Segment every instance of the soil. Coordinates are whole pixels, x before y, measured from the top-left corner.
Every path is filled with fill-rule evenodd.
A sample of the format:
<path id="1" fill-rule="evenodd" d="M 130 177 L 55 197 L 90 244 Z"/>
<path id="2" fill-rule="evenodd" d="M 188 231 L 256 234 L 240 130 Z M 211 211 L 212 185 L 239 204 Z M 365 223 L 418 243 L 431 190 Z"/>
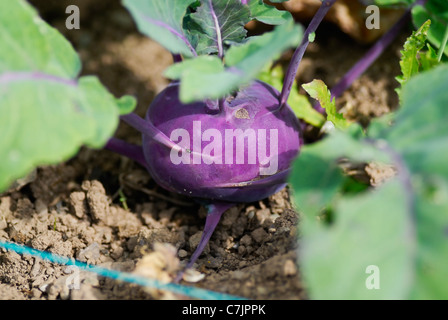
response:
<path id="1" fill-rule="evenodd" d="M 205 210 L 189 199 L 169 193 L 158 187 L 145 170 L 132 161 L 108 151 L 82 148 L 74 158 L 58 165 L 38 168 L 30 180 L 0 196 L 0 240 L 11 241 L 104 267 L 152 276 L 162 280 L 171 280 L 179 266 L 187 262 L 199 239 L 205 220 Z M 301 280 L 297 259 L 300 218 L 290 201 L 289 189 L 285 189 L 263 201 L 236 206 L 225 213 L 206 250 L 196 264 L 197 273 L 189 275 L 182 283 L 253 299 L 307 299 L 306 286 Z M 84 75 L 97 75 L 105 86 L 115 95 L 131 94 L 138 97 L 137 113 L 143 116 L 153 97 L 169 83 L 162 75 L 163 70 L 172 63 L 171 55 L 153 41 L 138 33 L 130 17 L 117 1 L 80 1 L 82 17 L 81 30 L 66 30 L 64 1 L 47 1 L 33 0 L 33 4 L 39 9 L 44 19 L 57 28 L 71 41 L 82 58 Z M 146 290 L 139 286 L 120 282 L 85 272 L 80 273 L 80 288 L 70 290 L 65 284 L 73 270 L 67 267 L 0 249 L 0 299 L 40 300 L 67 299 L 174 299 L 181 298 L 166 292 Z M 399 50 L 405 39 L 405 33 L 395 43 L 336 103 L 348 117 L 367 125 L 370 119 L 393 110 L 398 102 L 394 90 L 397 84 L 393 77 L 399 74 Z M 323 24 L 315 43 L 310 45 L 298 73 L 298 83 L 309 82 L 316 78 L 324 80 L 330 87 L 361 57 L 368 47 L 358 43 L 330 24 Z M 139 133 L 122 123 L 115 136 L 130 142 L 140 143 Z M 379 177 L 372 177 L 378 170 L 366 170 L 362 166 L 358 171 L 370 181 L 380 181 Z M 286 60 L 291 56 L 290 52 L 282 58 Z"/>

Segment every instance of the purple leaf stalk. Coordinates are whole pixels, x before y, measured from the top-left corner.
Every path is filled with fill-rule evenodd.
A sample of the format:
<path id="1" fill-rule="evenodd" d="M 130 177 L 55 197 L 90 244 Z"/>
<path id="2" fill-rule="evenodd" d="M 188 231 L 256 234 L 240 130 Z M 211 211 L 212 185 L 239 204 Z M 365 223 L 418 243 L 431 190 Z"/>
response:
<path id="1" fill-rule="evenodd" d="M 322 4 L 312 19 L 310 23 L 305 31 L 304 36 L 301 43 L 294 53 L 285 76 L 284 82 L 282 90 L 280 97 L 280 109 L 287 103 L 300 63 L 309 44 L 310 40 L 310 36 L 315 32 L 325 16 L 333 5 L 337 0 L 323 0 Z"/>

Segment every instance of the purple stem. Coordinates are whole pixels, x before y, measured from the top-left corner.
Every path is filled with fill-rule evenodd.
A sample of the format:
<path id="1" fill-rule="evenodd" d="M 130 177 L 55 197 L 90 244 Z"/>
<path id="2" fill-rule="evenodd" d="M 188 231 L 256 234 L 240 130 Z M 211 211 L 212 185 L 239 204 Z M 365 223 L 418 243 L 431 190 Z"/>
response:
<path id="1" fill-rule="evenodd" d="M 177 150 L 181 151 L 181 148 L 167 137 L 166 135 L 154 126 L 151 122 L 144 119 L 134 113 L 129 113 L 131 114 L 124 115 L 119 118 L 137 130 L 144 135 L 147 135 L 168 148 Z"/>
<path id="2" fill-rule="evenodd" d="M 368 69 L 392 42 L 398 35 L 400 31 L 406 24 L 410 16 L 410 12 L 415 5 L 424 5 L 427 0 L 418 0 L 416 3 L 409 7 L 400 19 L 395 23 L 393 27 L 378 40 L 368 51 L 363 58 L 356 63 L 339 81 L 331 90 L 332 97 L 338 97 L 347 89 L 348 89 L 355 80 Z M 319 106 L 319 111 L 324 110 Z"/>
<path id="3" fill-rule="evenodd" d="M 147 136 L 153 139 L 162 145 L 172 150 L 186 152 L 187 152 L 193 155 L 197 153 L 186 149 L 182 147 L 175 143 L 161 131 L 153 125 L 151 121 L 142 118 L 134 113 L 124 115 L 119 118 L 134 128 L 142 134 Z M 202 158 L 210 156 L 208 155 L 201 154 Z"/>
<path id="4" fill-rule="evenodd" d="M 177 63 L 182 62 L 182 56 L 179 54 L 172 54 L 173 59 L 173 63 Z"/>
<path id="5" fill-rule="evenodd" d="M 206 206 L 208 211 L 208 212 L 203 233 L 199 243 L 185 269 L 178 274 L 175 280 L 176 283 L 180 281 L 186 269 L 190 269 L 202 253 L 217 225 L 218 224 L 223 213 L 235 205 L 234 203 L 220 202 L 215 202 Z"/>
<path id="6" fill-rule="evenodd" d="M 241 0 L 241 1 L 243 5 L 247 5 L 247 1 L 249 0 Z"/>
<path id="7" fill-rule="evenodd" d="M 112 151 L 129 158 L 137 162 L 141 165 L 146 168 L 146 162 L 144 156 L 143 150 L 141 146 L 135 145 L 116 138 L 110 138 L 106 145 L 105 149 Z"/>
<path id="8" fill-rule="evenodd" d="M 191 44 L 186 37 L 167 24 L 161 21 L 156 20 L 148 17 L 144 17 L 149 23 L 165 28 L 178 38 L 185 43 L 191 52 L 193 56 L 197 57 L 197 53 Z"/>
<path id="9" fill-rule="evenodd" d="M 64 78 L 40 72 L 32 72 L 15 71 L 11 72 L 6 72 L 0 75 L 0 84 L 7 84 L 11 82 L 36 80 L 39 81 L 48 81 L 62 84 L 76 87 L 78 85 L 76 80 Z"/>
<path id="10" fill-rule="evenodd" d="M 280 97 L 280 109 L 286 104 L 290 94 L 298 69 L 299 65 L 308 46 L 309 42 L 309 38 L 311 34 L 315 32 L 325 16 L 332 6 L 337 0 L 324 0 L 322 4 L 316 13 L 313 17 L 310 23 L 305 32 L 301 43 L 294 53 L 285 76 L 285 78 L 282 90 Z"/>

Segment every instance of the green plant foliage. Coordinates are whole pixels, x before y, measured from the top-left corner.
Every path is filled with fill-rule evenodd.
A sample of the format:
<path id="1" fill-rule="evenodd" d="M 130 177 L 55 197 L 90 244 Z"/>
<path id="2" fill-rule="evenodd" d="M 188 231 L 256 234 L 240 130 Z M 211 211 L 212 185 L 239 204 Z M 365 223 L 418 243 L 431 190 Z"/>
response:
<path id="1" fill-rule="evenodd" d="M 427 39 L 427 33 L 429 28 L 431 24 L 431 20 L 427 20 L 418 30 L 413 32 L 411 36 L 407 39 L 401 52 L 401 57 L 400 64 L 402 75 L 397 77 L 397 81 L 403 86 L 410 78 L 419 73 L 420 69 L 420 63 L 418 55 L 421 49 L 425 47 Z"/>
<path id="2" fill-rule="evenodd" d="M 336 130 L 320 142 L 304 147 L 299 158 L 295 162 L 291 179 L 295 202 L 303 216 L 300 261 L 306 283 L 309 287 L 311 297 L 321 299 L 448 299 L 448 244 L 446 233 L 448 222 L 448 170 L 446 164 L 448 157 L 448 128 L 445 124 L 448 114 L 448 92 L 445 87 L 448 82 L 448 65 L 440 65 L 431 70 L 415 76 L 406 83 L 402 92 L 402 105 L 391 121 L 373 124 L 375 130 L 368 130 L 366 134 L 352 125 L 347 132 Z M 355 196 L 342 193 L 344 178 L 338 163 L 343 158 L 356 163 L 373 161 L 392 164 L 396 169 L 396 175 L 380 186 L 362 191 Z M 372 279 L 369 269 L 372 265 L 379 270 L 378 288 L 370 287 Z M 332 217 L 331 222 L 321 218 L 322 213 L 331 208 Z"/>
<path id="3" fill-rule="evenodd" d="M 448 1 L 444 0 L 429 0 L 425 6 L 415 6 L 412 11 L 412 15 L 414 23 L 416 27 L 420 26 L 429 19 L 431 20 L 431 27 L 428 31 L 428 38 L 431 43 L 438 49 L 442 50 L 447 57 L 448 55 L 448 48 L 446 45 L 447 38 L 445 36 L 447 32 L 448 26 Z"/>
<path id="4" fill-rule="evenodd" d="M 292 88 L 287 102 L 298 118 L 303 120 L 307 123 L 320 128 L 325 122 L 325 117 L 317 111 L 316 111 L 308 100 L 306 96 L 300 94 L 298 90 L 296 82 L 295 81 Z M 282 66 L 278 65 L 272 68 L 272 63 L 268 63 L 265 67 L 261 73 L 259 74 L 258 79 L 267 83 L 271 85 L 278 90 L 281 91 L 283 86 L 284 74 Z"/>
<path id="5" fill-rule="evenodd" d="M 310 83 L 302 85 L 306 92 L 313 98 L 319 101 L 320 105 L 326 110 L 327 120 L 332 122 L 336 128 L 345 129 L 351 124 L 344 118 L 343 114 L 337 112 L 336 106 L 335 99 L 331 97 L 331 93 L 325 84 L 322 80 L 314 80 Z"/>
<path id="6" fill-rule="evenodd" d="M 97 148 L 102 147 L 114 132 L 118 124 L 119 115 L 131 111 L 135 106 L 134 98 L 128 97 L 117 100 L 106 90 L 96 77 L 78 77 L 81 67 L 80 59 L 69 43 L 54 29 L 41 20 L 35 10 L 25 1 L 0 2 L 0 93 L 0 137 L 0 154 L 2 158 L 0 162 L 0 191 L 5 190 L 14 180 L 24 176 L 36 166 L 56 163 L 66 160 L 75 154 L 82 145 Z"/>
<path id="7" fill-rule="evenodd" d="M 207 99 L 215 99 L 220 98 L 246 84 L 257 77 L 263 67 L 285 50 L 296 45 L 301 39 L 303 32 L 300 26 L 295 25 L 291 19 L 289 22 L 276 27 L 273 31 L 264 34 L 260 36 L 251 37 L 243 44 L 231 47 L 227 52 L 225 56 L 225 64 L 219 65 L 220 59 L 216 56 L 202 56 L 181 62 L 168 68 L 165 74 L 172 79 L 181 79 L 180 92 L 180 99 L 185 103 Z"/>
<path id="8" fill-rule="evenodd" d="M 241 0 L 203 0 L 199 1 L 187 0 L 182 1 L 164 0 L 159 1 L 133 0 L 123 0 L 124 5 L 128 8 L 137 23 L 141 32 L 159 42 L 174 54 L 181 54 L 184 59 L 180 66 L 174 65 L 166 70 L 165 75 L 171 79 L 180 80 L 180 98 L 182 102 L 187 103 L 208 99 L 213 100 L 223 98 L 256 78 L 264 66 L 287 49 L 297 46 L 303 35 L 303 30 L 300 26 L 295 24 L 291 14 L 280 10 L 259 0 L 248 1 L 248 4 L 242 4 Z M 257 20 L 267 24 L 276 25 L 274 30 L 258 36 L 247 37 L 245 26 L 250 20 Z M 219 67 L 216 57 L 222 60 Z M 202 56 L 211 56 L 210 60 Z M 192 62 L 188 60 L 197 60 Z"/>
<path id="9" fill-rule="evenodd" d="M 211 0 L 209 1 L 202 1 L 202 5 L 195 12 L 191 14 L 187 26 L 192 36 L 192 41 L 195 45 L 197 53 L 200 54 L 220 53 L 223 55 L 228 46 L 227 43 L 240 43 L 245 39 L 247 32 L 244 26 L 251 20 L 249 7 L 242 4 L 240 0 Z M 194 28 L 195 24 L 199 28 Z M 192 30 L 197 32 L 191 32 Z"/>
<path id="10" fill-rule="evenodd" d="M 277 25 L 282 24 L 286 22 L 292 18 L 291 13 L 287 11 L 282 11 L 277 9 L 273 6 L 267 4 L 262 0 L 251 0 L 249 3 L 252 18 L 261 22 L 272 25 Z"/>
<path id="11" fill-rule="evenodd" d="M 194 50 L 191 44 L 188 40 L 183 28 L 183 20 L 188 7 L 197 0 L 160 0 L 156 1 L 138 0 L 123 0 L 123 5 L 129 10 L 137 24 L 139 31 L 150 37 L 161 44 L 168 50 L 173 53 L 180 54 L 187 56 L 194 56 Z"/>

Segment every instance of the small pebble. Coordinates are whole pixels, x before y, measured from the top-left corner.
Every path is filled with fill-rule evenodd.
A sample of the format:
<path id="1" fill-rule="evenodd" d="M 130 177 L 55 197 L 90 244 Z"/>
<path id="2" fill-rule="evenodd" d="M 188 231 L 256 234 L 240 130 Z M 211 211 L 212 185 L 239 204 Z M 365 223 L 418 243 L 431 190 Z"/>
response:
<path id="1" fill-rule="evenodd" d="M 178 252 L 178 254 L 179 258 L 183 258 L 187 257 L 188 254 L 186 250 L 180 249 Z"/>
<path id="2" fill-rule="evenodd" d="M 48 284 L 44 284 L 40 286 L 39 289 L 40 291 L 45 293 L 48 287 Z"/>
<path id="3" fill-rule="evenodd" d="M 296 275 L 297 271 L 297 268 L 294 262 L 293 261 L 288 259 L 285 263 L 284 266 L 284 275 L 287 276 L 292 276 Z"/>
<path id="4" fill-rule="evenodd" d="M 204 279 L 205 277 L 205 275 L 195 270 L 191 269 L 187 269 L 183 275 L 183 280 L 190 283 L 196 283 Z"/>

